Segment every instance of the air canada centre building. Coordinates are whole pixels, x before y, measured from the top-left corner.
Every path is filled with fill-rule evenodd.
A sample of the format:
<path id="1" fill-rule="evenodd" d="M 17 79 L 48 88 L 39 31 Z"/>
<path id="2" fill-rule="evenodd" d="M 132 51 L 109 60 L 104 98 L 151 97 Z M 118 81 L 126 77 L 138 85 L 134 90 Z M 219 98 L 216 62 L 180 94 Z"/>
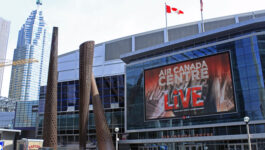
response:
<path id="1" fill-rule="evenodd" d="M 142 49 L 121 55 L 121 59 L 126 63 L 125 68 L 125 98 L 125 133 L 119 143 L 122 146 L 128 146 L 133 149 L 143 149 L 198 150 L 208 149 L 211 150 L 221 150 L 248 149 L 248 137 L 246 129 L 246 125 L 243 119 L 247 115 L 250 119 L 250 134 L 252 149 L 264 149 L 265 145 L 265 90 L 264 86 L 265 74 L 265 17 L 260 17 L 245 21 L 239 22 L 237 17 L 236 19 L 237 23 L 209 31 L 203 32 Z"/>
<path id="2" fill-rule="evenodd" d="M 115 128 L 119 127 L 118 138 L 119 150 L 234 150 L 248 150 L 248 136 L 244 119 L 245 115 L 250 118 L 249 125 L 252 150 L 264 150 L 265 144 L 265 89 L 264 85 L 265 77 L 265 10 L 204 20 L 205 32 L 202 32 L 200 21 L 170 27 L 166 29 L 159 29 L 128 36 L 96 44 L 93 59 L 93 70 L 108 125 L 114 141 L 116 136 Z M 79 92 L 80 88 L 79 77 L 79 49 L 68 53 L 63 54 L 58 57 L 58 88 L 57 111 L 58 147 L 65 149 L 79 149 Z M 42 138 L 43 132 L 43 122 L 46 87 L 41 86 L 39 100 L 24 108 L 25 111 L 36 115 L 28 119 L 22 116 L 15 121 L 16 127 L 23 125 L 36 127 L 36 138 Z M 89 109 L 88 138 L 87 149 L 97 149 L 96 129 L 94 119 L 92 100 L 90 100 Z"/>

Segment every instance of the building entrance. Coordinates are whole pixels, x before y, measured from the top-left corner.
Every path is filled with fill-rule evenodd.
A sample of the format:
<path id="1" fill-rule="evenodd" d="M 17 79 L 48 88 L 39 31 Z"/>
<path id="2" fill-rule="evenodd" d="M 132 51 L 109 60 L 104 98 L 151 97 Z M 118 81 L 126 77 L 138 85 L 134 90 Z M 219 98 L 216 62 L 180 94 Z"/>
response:
<path id="1" fill-rule="evenodd" d="M 203 145 L 202 144 L 194 145 L 181 145 L 177 146 L 176 144 L 176 147 L 174 146 L 175 144 L 173 145 L 170 144 L 166 145 L 159 145 L 153 146 L 155 145 L 151 146 L 150 145 L 148 146 L 141 146 L 137 149 L 140 150 L 204 150 L 203 147 Z"/>
<path id="2" fill-rule="evenodd" d="M 238 143 L 236 144 L 228 144 L 228 150 L 249 150 L 248 143 Z M 252 150 L 258 150 L 258 148 L 256 143 L 252 143 L 251 146 L 252 144 Z"/>
<path id="3" fill-rule="evenodd" d="M 214 143 L 193 143 L 188 145 L 187 143 L 168 143 L 160 144 L 156 143 L 158 144 L 149 144 L 142 146 L 137 146 L 132 149 L 133 150 L 249 150 L 248 145 L 248 143 L 222 143 L 224 144 L 218 143 L 220 144 Z M 252 150 L 259 150 L 258 144 L 256 143 L 251 143 L 252 147 Z"/>
<path id="4" fill-rule="evenodd" d="M 177 147 L 179 148 L 177 149 L 182 150 L 203 150 L 203 146 L 201 145 L 182 145 Z"/>
<path id="5" fill-rule="evenodd" d="M 138 150 L 160 150 L 159 147 L 147 146 L 141 146 L 143 147 L 139 147 Z"/>

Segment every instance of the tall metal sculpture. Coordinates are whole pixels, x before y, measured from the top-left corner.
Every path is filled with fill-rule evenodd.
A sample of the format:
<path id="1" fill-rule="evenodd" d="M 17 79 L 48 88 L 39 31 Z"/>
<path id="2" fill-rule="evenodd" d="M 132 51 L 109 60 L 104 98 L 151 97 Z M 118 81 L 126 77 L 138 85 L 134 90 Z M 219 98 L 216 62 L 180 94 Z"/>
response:
<path id="1" fill-rule="evenodd" d="M 49 68 L 48 77 L 46 97 L 45 105 L 45 109 L 43 125 L 43 135 L 44 141 L 43 146 L 46 147 L 50 147 L 54 149 L 57 149 L 57 82 L 58 74 L 57 70 L 58 64 L 58 27 L 53 27 L 52 41 Z"/>
<path id="2" fill-rule="evenodd" d="M 91 78 L 93 61 L 94 51 L 94 41 L 89 41 L 80 45 L 79 52 L 79 77 L 80 91 L 79 110 L 79 147 L 81 150 L 86 148 L 87 134 L 88 121 L 89 111 L 90 92 L 91 88 Z"/>
<path id="3" fill-rule="evenodd" d="M 86 145 L 87 137 L 88 115 L 89 111 L 89 107 L 90 91 L 92 87 L 92 98 L 94 114 L 96 129 L 97 145 L 99 150 L 114 150 L 114 148 L 111 135 L 105 118 L 104 111 L 101 102 L 95 79 L 92 73 L 93 60 L 94 52 L 94 41 L 90 41 L 84 43 L 80 45 L 80 59 L 80 68 L 79 66 L 80 71 L 79 75 L 80 89 L 79 113 L 79 144 L 80 149 L 85 149 Z"/>
<path id="4" fill-rule="evenodd" d="M 97 145 L 98 149 L 101 150 L 114 150 L 114 147 L 111 134 L 110 133 L 109 129 L 104 113 L 103 107 L 101 103 L 101 101 L 96 83 L 93 73 L 92 75 L 92 95 L 92 99 L 94 116 L 96 129 Z"/>

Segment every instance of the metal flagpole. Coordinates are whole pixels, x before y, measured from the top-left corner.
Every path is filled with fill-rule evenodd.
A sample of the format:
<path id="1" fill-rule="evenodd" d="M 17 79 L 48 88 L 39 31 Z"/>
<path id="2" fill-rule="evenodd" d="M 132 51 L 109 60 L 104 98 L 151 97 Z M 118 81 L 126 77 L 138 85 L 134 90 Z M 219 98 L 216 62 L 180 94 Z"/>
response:
<path id="1" fill-rule="evenodd" d="M 200 0 L 201 12 L 201 19 L 202 25 L 201 23 L 202 28 L 202 32 L 205 32 L 204 26 L 203 13 L 203 4 L 202 0 Z"/>
<path id="2" fill-rule="evenodd" d="M 166 37 L 165 42 L 168 42 L 168 33 L 167 20 L 167 6 L 165 2 L 165 14 L 166 28 L 166 35 L 165 39 Z"/>
<path id="3" fill-rule="evenodd" d="M 204 26 L 203 15 L 202 10 L 201 12 L 201 18 L 202 22 L 201 20 L 202 24 L 201 23 L 202 26 L 202 32 L 205 32 Z"/>

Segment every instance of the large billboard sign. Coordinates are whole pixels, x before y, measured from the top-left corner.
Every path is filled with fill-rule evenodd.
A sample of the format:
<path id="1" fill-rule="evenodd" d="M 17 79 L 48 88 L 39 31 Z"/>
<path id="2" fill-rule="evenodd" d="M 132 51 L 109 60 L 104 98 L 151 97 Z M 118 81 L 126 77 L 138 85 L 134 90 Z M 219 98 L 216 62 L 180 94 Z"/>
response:
<path id="1" fill-rule="evenodd" d="M 185 118 L 189 117 L 210 115 L 222 113 L 230 113 L 236 111 L 236 106 L 234 94 L 232 75 L 229 52 L 226 52 L 199 58 L 190 60 L 183 62 L 146 70 L 144 71 L 145 109 L 145 120 L 169 118 L 175 117 L 176 118 Z"/>

